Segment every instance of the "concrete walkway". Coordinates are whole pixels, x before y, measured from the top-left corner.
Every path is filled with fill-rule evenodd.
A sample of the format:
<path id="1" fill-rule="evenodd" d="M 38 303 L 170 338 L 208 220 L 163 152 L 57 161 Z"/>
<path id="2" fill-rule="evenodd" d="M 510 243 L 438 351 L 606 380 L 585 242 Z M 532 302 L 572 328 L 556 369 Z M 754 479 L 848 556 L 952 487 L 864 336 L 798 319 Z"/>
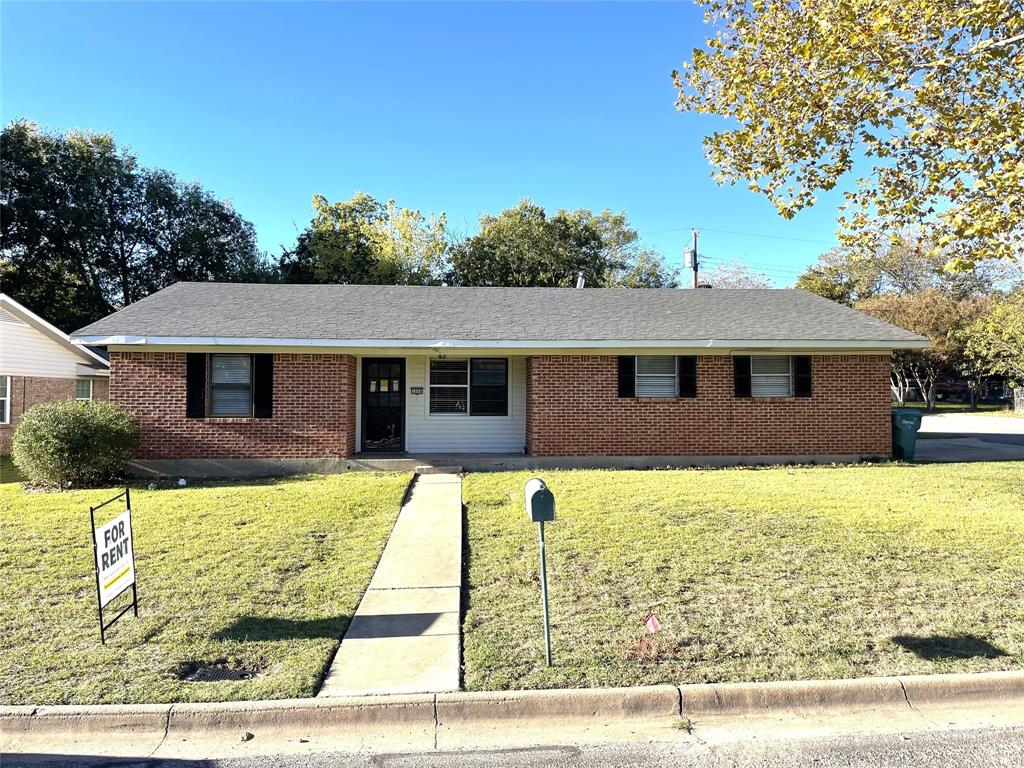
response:
<path id="1" fill-rule="evenodd" d="M 462 522 L 461 477 L 453 474 L 419 475 L 398 518 L 370 584 L 345 635 L 318 696 L 324 697 L 357 695 L 442 692 L 458 690 L 460 679 L 460 616 L 462 553 Z"/>

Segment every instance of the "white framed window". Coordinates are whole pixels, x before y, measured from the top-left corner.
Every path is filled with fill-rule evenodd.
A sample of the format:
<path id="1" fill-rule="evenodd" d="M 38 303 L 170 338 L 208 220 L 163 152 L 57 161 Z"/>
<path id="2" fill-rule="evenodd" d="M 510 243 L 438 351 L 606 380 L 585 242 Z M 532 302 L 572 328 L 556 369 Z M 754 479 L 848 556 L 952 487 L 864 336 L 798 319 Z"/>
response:
<path id="1" fill-rule="evenodd" d="M 247 354 L 210 354 L 209 416 L 218 417 L 249 417 L 253 416 L 252 399 L 252 356 Z"/>
<path id="2" fill-rule="evenodd" d="M 751 356 L 751 397 L 788 397 L 793 396 L 793 381 L 792 360 L 791 356 L 759 356 Z"/>
<path id="3" fill-rule="evenodd" d="M 429 415 L 457 415 L 506 417 L 509 413 L 509 362 L 507 358 L 471 358 L 467 359 L 431 359 L 429 371 Z"/>
<path id="4" fill-rule="evenodd" d="M 11 380 L 11 376 L 0 376 L 0 424 L 10 424 L 10 419 Z"/>
<path id="5" fill-rule="evenodd" d="M 635 397 L 675 397 L 678 393 L 677 370 L 676 356 L 636 356 L 635 379 Z"/>
<path id="6" fill-rule="evenodd" d="M 469 401 L 469 360 L 432 359 L 430 363 L 429 382 L 429 413 L 434 414 L 467 414 Z"/>
<path id="7" fill-rule="evenodd" d="M 76 399 L 80 401 L 91 401 L 93 396 L 93 381 L 90 379 L 76 379 L 75 384 L 76 393 L 75 394 Z"/>

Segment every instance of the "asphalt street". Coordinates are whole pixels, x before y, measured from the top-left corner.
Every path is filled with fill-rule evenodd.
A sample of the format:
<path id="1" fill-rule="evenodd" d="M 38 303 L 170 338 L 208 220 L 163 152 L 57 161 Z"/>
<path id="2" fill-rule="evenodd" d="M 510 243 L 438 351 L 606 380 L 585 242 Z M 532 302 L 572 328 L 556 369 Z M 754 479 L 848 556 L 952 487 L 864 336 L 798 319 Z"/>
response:
<path id="1" fill-rule="evenodd" d="M 415 754 L 357 754 L 343 753 L 297 754 L 210 761 L 91 758 L 78 755 L 4 755 L 0 760 L 3 768 L 51 766 L 94 768 L 549 768 L 751 768 L 1019 768 L 1024 765 L 1024 727 L 802 739 L 770 740 L 761 739 L 709 746 L 702 743 L 670 744 L 648 743 L 582 747 L 553 747 L 467 752 L 435 752 Z"/>

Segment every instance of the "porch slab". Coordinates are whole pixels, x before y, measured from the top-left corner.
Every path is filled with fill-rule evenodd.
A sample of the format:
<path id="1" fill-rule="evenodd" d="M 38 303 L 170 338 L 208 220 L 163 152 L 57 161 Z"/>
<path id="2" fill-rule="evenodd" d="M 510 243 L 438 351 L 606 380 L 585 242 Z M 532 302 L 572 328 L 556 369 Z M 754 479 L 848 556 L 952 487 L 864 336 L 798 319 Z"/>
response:
<path id="1" fill-rule="evenodd" d="M 856 463 L 886 457 L 852 454 L 814 454 L 715 456 L 586 456 L 540 457 L 523 454 L 416 454 L 377 456 L 362 454 L 345 459 L 213 459 L 133 460 L 128 470 L 137 477 L 152 479 L 171 478 L 237 478 L 293 475 L 311 473 L 339 473 L 353 471 L 389 471 L 416 472 L 422 475 L 436 473 L 455 474 L 456 468 L 467 472 L 559 468 L 602 469 L 650 469 L 752 465 Z"/>
<path id="2" fill-rule="evenodd" d="M 383 694 L 428 693 L 458 690 L 460 678 L 460 632 L 462 532 L 461 477 L 450 473 L 418 476 L 402 508 L 370 584 L 350 624 L 318 695 L 322 697 Z"/>

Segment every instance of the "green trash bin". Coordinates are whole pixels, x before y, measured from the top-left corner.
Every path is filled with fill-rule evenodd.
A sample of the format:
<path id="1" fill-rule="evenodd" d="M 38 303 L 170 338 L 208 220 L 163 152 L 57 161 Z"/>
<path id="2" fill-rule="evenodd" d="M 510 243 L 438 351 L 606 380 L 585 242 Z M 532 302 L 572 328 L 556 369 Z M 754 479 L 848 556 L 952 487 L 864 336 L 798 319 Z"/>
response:
<path id="1" fill-rule="evenodd" d="M 891 416 L 892 434 L 892 449 L 894 458 L 910 461 L 914 460 L 916 447 L 917 433 L 921 424 L 921 412 L 914 409 L 894 409 Z"/>

